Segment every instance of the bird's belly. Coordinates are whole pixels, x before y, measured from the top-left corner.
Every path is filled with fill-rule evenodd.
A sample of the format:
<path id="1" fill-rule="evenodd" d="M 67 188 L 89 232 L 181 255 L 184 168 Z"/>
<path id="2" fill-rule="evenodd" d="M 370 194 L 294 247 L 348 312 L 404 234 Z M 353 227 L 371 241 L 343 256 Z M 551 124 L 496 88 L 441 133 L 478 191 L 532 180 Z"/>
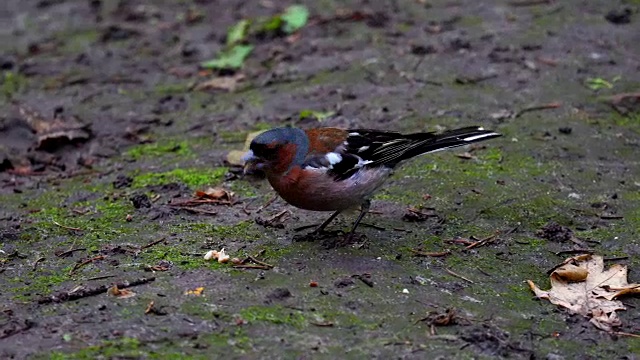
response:
<path id="1" fill-rule="evenodd" d="M 370 197 L 387 179 L 391 173 L 392 169 L 390 168 L 362 169 L 348 179 L 337 181 L 323 172 L 311 173 L 295 182 L 287 183 L 275 179 L 269 178 L 270 183 L 283 199 L 292 205 L 305 210 L 322 211 L 331 211 L 344 210 L 357 207 Z"/>

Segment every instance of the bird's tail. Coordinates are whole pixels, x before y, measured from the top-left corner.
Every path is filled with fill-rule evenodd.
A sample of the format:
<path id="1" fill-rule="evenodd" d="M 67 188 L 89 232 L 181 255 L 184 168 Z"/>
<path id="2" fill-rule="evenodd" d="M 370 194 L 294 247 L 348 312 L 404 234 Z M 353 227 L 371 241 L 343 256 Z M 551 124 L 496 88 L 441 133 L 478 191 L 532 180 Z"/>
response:
<path id="1" fill-rule="evenodd" d="M 440 151 L 470 144 L 476 142 L 482 141 L 501 136 L 502 135 L 491 130 L 486 130 L 481 127 L 472 126 L 451 130 L 438 134 L 426 134 L 422 133 L 406 135 L 411 141 L 407 144 L 407 148 L 402 157 L 404 160 L 418 155 Z"/>
<path id="2" fill-rule="evenodd" d="M 501 136 L 500 134 L 490 130 L 486 130 L 481 127 L 473 126 L 446 131 L 438 134 L 432 133 L 424 133 L 402 134 L 394 132 L 385 132 L 359 129 L 351 131 L 347 143 L 348 148 L 372 165 L 384 165 L 392 167 L 404 160 L 423 154 L 435 152 L 469 144 Z"/>

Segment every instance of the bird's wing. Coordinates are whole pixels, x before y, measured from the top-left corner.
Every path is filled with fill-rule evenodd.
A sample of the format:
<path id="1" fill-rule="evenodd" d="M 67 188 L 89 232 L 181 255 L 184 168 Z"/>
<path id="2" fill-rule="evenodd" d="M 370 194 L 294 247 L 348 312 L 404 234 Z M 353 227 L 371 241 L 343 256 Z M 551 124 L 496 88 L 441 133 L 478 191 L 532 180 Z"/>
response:
<path id="1" fill-rule="evenodd" d="M 350 177 L 363 167 L 373 167 L 384 166 L 392 168 L 402 161 L 421 154 L 439 151 L 499 136 L 501 136 L 495 132 L 478 127 L 466 127 L 437 134 L 432 132 L 416 133 L 404 135 L 397 132 L 393 132 L 362 129 L 347 130 L 347 136 L 339 143 L 335 140 L 330 144 L 335 146 L 331 151 L 323 152 L 310 152 L 302 167 L 310 168 L 320 171 L 325 171 L 339 181 Z"/>

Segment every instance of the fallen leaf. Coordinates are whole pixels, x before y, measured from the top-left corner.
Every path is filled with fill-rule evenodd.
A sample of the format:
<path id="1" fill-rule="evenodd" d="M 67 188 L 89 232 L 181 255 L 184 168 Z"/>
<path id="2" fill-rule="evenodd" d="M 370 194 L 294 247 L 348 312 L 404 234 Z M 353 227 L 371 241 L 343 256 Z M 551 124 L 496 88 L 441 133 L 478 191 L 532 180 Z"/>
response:
<path id="1" fill-rule="evenodd" d="M 72 143 L 78 141 L 85 141 L 89 139 L 91 135 L 88 124 L 83 124 L 75 117 L 67 117 L 57 114 L 51 119 L 47 119 L 37 112 L 20 106 L 19 111 L 25 121 L 33 130 L 36 133 L 38 142 L 36 147 L 39 149 L 52 149 L 64 143 Z"/>
<path id="2" fill-rule="evenodd" d="M 563 279 L 567 281 L 571 281 L 575 282 L 579 281 L 583 281 L 588 277 L 588 272 L 585 268 L 581 267 L 571 264 L 567 264 L 555 269 L 554 273 Z"/>
<path id="3" fill-rule="evenodd" d="M 128 298 L 132 297 L 136 295 L 133 291 L 126 289 L 120 289 L 116 286 L 118 285 L 114 285 L 109 289 L 108 293 L 111 295 L 121 299 Z"/>
<path id="4" fill-rule="evenodd" d="M 230 47 L 219 53 L 215 59 L 201 63 L 201 67 L 207 69 L 215 69 L 219 70 L 224 69 L 230 69 L 235 70 L 241 68 L 247 56 L 250 54 L 254 47 L 253 45 L 247 45 L 237 44 L 237 45 Z"/>
<path id="5" fill-rule="evenodd" d="M 227 33 L 227 45 L 232 45 L 239 42 L 244 41 L 247 35 L 249 27 L 251 23 L 248 19 L 243 19 L 231 27 L 229 29 Z"/>
<path id="6" fill-rule="evenodd" d="M 616 111 L 622 115 L 627 115 L 634 112 L 640 112 L 640 92 L 636 92 L 634 93 L 626 93 L 618 94 L 611 96 L 605 98 L 604 100 L 610 104 Z"/>
<path id="7" fill-rule="evenodd" d="M 189 290 L 185 291 L 185 295 L 192 295 L 201 296 L 205 288 L 203 287 L 198 287 L 192 290 Z"/>
<path id="8" fill-rule="evenodd" d="M 537 287 L 532 281 L 528 280 L 529 286 L 538 298 L 547 299 L 552 303 L 566 308 L 570 311 L 590 318 L 590 322 L 600 329 L 613 332 L 613 328 L 620 326 L 621 322 L 616 313 L 617 310 L 627 310 L 621 301 L 613 300 L 620 296 L 631 294 L 640 294 L 640 284 L 628 284 L 627 279 L 627 266 L 616 264 L 605 270 L 603 257 L 595 255 L 580 255 L 566 260 L 552 272 L 550 277 L 551 289 L 544 291 Z"/>
<path id="9" fill-rule="evenodd" d="M 224 201 L 231 201 L 235 194 L 222 188 L 208 188 L 203 191 L 195 191 L 195 197 L 199 199 L 221 200 Z"/>
<path id="10" fill-rule="evenodd" d="M 309 16 L 309 11 L 305 6 L 301 5 L 293 5 L 289 6 L 281 16 L 282 21 L 284 22 L 283 31 L 289 34 L 294 32 L 305 26 L 308 20 Z"/>
<path id="11" fill-rule="evenodd" d="M 300 111 L 299 115 L 300 119 L 304 119 L 311 118 L 315 119 L 321 122 L 326 119 L 331 117 L 331 116 L 335 115 L 335 111 L 327 111 L 325 112 L 306 109 L 301 111 Z"/>
<path id="12" fill-rule="evenodd" d="M 235 91 L 235 90 L 239 83 L 245 79 L 244 75 L 240 73 L 230 76 L 226 76 L 214 77 L 196 85 L 194 89 L 198 91 L 207 90 L 223 90 L 231 92 Z"/>

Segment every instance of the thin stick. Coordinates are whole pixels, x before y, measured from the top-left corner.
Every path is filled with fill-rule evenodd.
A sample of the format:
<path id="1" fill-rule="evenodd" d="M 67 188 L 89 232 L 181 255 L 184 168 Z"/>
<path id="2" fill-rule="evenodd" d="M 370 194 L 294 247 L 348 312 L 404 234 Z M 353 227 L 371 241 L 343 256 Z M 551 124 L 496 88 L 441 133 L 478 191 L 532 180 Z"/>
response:
<path id="1" fill-rule="evenodd" d="M 238 265 L 234 265 L 231 267 L 236 268 L 256 269 L 269 270 L 272 268 L 267 266 L 262 265 L 246 264 L 240 264 Z"/>
<path id="2" fill-rule="evenodd" d="M 53 223 L 54 224 L 62 228 L 69 230 L 78 231 L 82 231 L 82 229 L 81 228 L 73 227 L 66 226 L 61 224 L 54 220 Z"/>
<path id="3" fill-rule="evenodd" d="M 259 207 L 256 211 L 256 213 L 260 213 L 263 210 L 269 206 L 276 200 L 277 200 L 277 196 L 273 196 L 272 198 L 268 200 L 265 204 Z"/>
<path id="4" fill-rule="evenodd" d="M 640 338 L 640 334 L 636 334 L 624 332 L 613 332 L 613 334 L 617 335 L 633 337 L 638 338 Z"/>
<path id="5" fill-rule="evenodd" d="M 517 118 L 521 116 L 525 113 L 535 111 L 551 109 L 555 109 L 561 107 L 563 103 L 557 102 L 553 102 L 551 103 L 545 104 L 528 107 L 522 109 L 516 113 L 516 114 L 512 117 Z"/>
<path id="6" fill-rule="evenodd" d="M 555 255 L 578 254 L 591 254 L 595 253 L 595 251 L 590 249 L 574 249 L 572 250 L 567 250 L 556 252 Z"/>
<path id="7" fill-rule="evenodd" d="M 193 213 L 197 213 L 211 215 L 217 215 L 217 212 L 214 211 L 201 209 L 183 206 L 180 206 L 179 208 L 186 211 Z"/>
<path id="8" fill-rule="evenodd" d="M 426 252 L 418 250 L 412 249 L 408 249 L 417 256 L 430 257 L 441 257 L 446 256 L 451 254 L 451 250 L 447 250 L 442 252 Z"/>
<path id="9" fill-rule="evenodd" d="M 493 241 L 497 236 L 497 234 L 495 234 L 475 242 L 464 248 L 467 250 L 469 250 L 478 247 L 483 246 Z"/>
<path id="10" fill-rule="evenodd" d="M 76 291 L 72 292 L 64 291 L 38 299 L 37 302 L 40 304 L 58 303 L 60 302 L 77 300 L 83 298 L 99 295 L 107 292 L 111 288 L 115 285 L 118 289 L 122 289 L 145 284 L 156 280 L 154 276 L 149 278 L 142 278 L 131 281 L 126 281 L 109 285 L 102 285 L 95 288 L 91 288 L 84 290 Z"/>
<path id="11" fill-rule="evenodd" d="M 58 257 L 66 257 L 67 255 L 71 255 L 73 252 L 78 251 L 84 251 L 87 249 L 85 248 L 73 248 L 75 249 L 71 249 L 55 255 Z"/>
<path id="12" fill-rule="evenodd" d="M 98 276 L 86 279 L 86 281 L 92 281 L 105 279 L 109 278 L 116 277 L 116 275 L 101 275 L 103 276 Z"/>
<path id="13" fill-rule="evenodd" d="M 154 241 L 148 244 L 141 247 L 140 250 L 143 250 L 153 246 L 166 240 L 166 237 L 162 237 L 161 239 Z"/>
<path id="14" fill-rule="evenodd" d="M 73 274 L 75 271 L 82 267 L 95 261 L 101 260 L 105 259 L 105 256 L 101 255 L 97 256 L 83 261 L 84 262 L 78 263 L 77 263 L 74 267 L 69 273 L 69 275 Z"/>
<path id="15" fill-rule="evenodd" d="M 261 261 L 257 259 L 253 256 L 249 255 L 248 258 L 250 260 L 259 265 L 264 266 L 269 268 L 273 268 L 275 266 Z"/>
<path id="16" fill-rule="evenodd" d="M 473 281 L 467 278 L 452 271 L 446 268 L 444 268 L 445 271 L 451 275 L 459 278 L 472 284 L 476 284 Z"/>
<path id="17" fill-rule="evenodd" d="M 33 271 L 36 271 L 37 269 L 38 264 L 46 259 L 44 258 L 46 257 L 41 257 L 37 259 L 36 259 L 33 265 Z"/>

